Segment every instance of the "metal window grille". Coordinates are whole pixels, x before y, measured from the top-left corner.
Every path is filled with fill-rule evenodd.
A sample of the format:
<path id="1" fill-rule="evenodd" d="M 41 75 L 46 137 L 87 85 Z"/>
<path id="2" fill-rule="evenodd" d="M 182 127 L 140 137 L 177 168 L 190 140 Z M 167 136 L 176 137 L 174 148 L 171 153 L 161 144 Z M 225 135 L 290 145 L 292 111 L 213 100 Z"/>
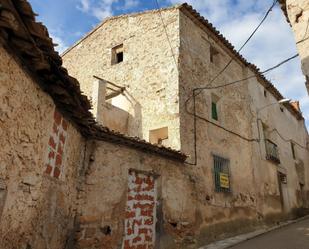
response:
<path id="1" fill-rule="evenodd" d="M 229 161 L 229 160 L 215 155 L 213 156 L 214 162 L 214 174 L 215 188 L 216 192 L 231 192 L 230 181 Z"/>
<path id="2" fill-rule="evenodd" d="M 267 159 L 274 162 L 275 163 L 279 164 L 280 163 L 279 154 L 278 148 L 277 145 L 268 139 L 265 139 L 266 151 L 266 159 Z"/>

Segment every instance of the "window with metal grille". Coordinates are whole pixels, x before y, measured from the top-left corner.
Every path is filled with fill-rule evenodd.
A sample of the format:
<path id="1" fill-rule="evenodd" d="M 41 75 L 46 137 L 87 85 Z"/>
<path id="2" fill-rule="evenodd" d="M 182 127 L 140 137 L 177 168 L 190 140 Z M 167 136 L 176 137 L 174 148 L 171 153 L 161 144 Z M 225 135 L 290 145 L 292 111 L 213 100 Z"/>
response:
<path id="1" fill-rule="evenodd" d="M 231 192 L 230 183 L 229 161 L 230 160 L 214 155 L 213 155 L 214 163 L 214 173 L 215 191 L 218 192 Z"/>

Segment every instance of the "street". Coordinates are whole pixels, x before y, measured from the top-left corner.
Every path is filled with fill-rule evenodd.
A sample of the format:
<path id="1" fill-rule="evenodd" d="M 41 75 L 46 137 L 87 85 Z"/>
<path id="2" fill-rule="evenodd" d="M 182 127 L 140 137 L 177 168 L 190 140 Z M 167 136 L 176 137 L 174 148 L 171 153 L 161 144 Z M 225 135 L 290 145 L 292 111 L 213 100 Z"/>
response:
<path id="1" fill-rule="evenodd" d="M 290 225 L 284 227 L 270 232 L 259 236 L 250 240 L 248 240 L 230 248 L 233 249 L 309 249 L 309 218 Z"/>

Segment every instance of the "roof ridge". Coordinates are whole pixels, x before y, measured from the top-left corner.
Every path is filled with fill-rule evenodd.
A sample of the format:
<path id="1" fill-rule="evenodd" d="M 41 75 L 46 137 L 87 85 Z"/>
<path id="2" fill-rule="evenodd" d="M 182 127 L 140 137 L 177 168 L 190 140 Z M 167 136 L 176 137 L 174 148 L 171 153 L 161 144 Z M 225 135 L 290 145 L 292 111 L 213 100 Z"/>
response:
<path id="1" fill-rule="evenodd" d="M 88 32 L 71 46 L 64 51 L 61 55 L 61 57 L 64 56 L 71 50 L 78 45 L 101 27 L 107 22 L 113 20 L 121 18 L 134 17 L 132 16 L 144 15 L 153 13 L 161 11 L 166 11 L 176 9 L 180 9 L 185 3 L 181 4 L 176 4 L 168 7 L 164 7 L 159 9 L 152 9 L 144 11 L 141 11 L 124 14 L 113 16 L 108 17 L 99 22 L 93 29 Z"/>

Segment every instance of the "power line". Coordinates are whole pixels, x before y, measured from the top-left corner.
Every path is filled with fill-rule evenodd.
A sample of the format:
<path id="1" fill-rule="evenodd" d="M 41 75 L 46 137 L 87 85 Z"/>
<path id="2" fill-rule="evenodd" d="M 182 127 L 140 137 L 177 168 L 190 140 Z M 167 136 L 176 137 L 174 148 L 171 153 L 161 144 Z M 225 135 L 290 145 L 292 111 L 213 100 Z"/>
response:
<path id="1" fill-rule="evenodd" d="M 169 44 L 170 48 L 173 58 L 176 68 L 177 72 L 178 71 L 178 67 L 175 55 L 174 54 L 173 47 L 172 49 L 172 44 L 167 31 L 167 27 L 166 26 L 161 12 L 161 8 L 159 4 L 158 0 L 155 0 L 155 2 L 157 6 L 161 21 L 163 25 L 166 36 Z"/>
<path id="2" fill-rule="evenodd" d="M 238 80 L 230 82 L 226 84 L 218 85 L 220 86 L 209 87 L 207 86 L 193 89 L 193 113 L 190 112 L 187 107 L 187 102 L 189 99 L 189 97 L 185 103 L 186 112 L 194 117 L 194 125 L 193 129 L 194 135 L 194 152 L 195 156 L 194 163 L 188 163 L 186 164 L 193 165 L 197 165 L 197 140 L 196 142 L 197 136 L 196 132 L 197 128 L 197 121 L 196 119 L 198 118 L 214 125 L 224 130 L 245 140 L 249 142 L 256 142 L 260 141 L 259 139 L 249 138 L 247 138 L 233 131 L 227 129 L 211 121 L 196 114 L 196 100 L 197 94 L 195 94 L 195 91 L 199 90 L 201 92 L 202 90 L 209 89 L 215 89 L 225 87 L 242 82 L 249 79 L 254 78 L 258 75 L 256 74 L 253 75 L 239 80 Z M 297 54 L 292 56 L 269 68 L 260 73 L 261 74 L 265 74 L 279 67 L 293 59 L 297 57 L 299 55 Z"/>
<path id="3" fill-rule="evenodd" d="M 291 142 L 296 145 L 297 145 L 301 148 L 307 150 L 309 149 L 307 147 L 302 145 L 291 139 L 287 139 L 282 136 L 276 128 L 275 128 L 271 130 L 271 133 L 275 131 L 283 141 L 287 142 Z"/>
<path id="4" fill-rule="evenodd" d="M 299 44 L 309 39 L 309 37 L 306 37 L 307 35 L 308 30 L 309 26 L 309 17 L 307 21 L 306 29 L 305 33 L 303 37 L 300 41 L 296 42 L 296 44 Z"/>
<path id="5" fill-rule="evenodd" d="M 255 74 L 251 76 L 235 81 L 225 84 L 213 87 L 207 87 L 211 84 L 225 71 L 235 58 L 231 58 L 227 64 L 210 82 L 206 87 L 202 87 L 193 89 L 193 97 L 194 101 L 193 105 L 194 113 L 189 112 L 187 108 L 187 104 L 191 97 L 188 98 L 185 103 L 186 110 L 189 114 L 194 116 L 194 163 L 185 162 L 186 164 L 195 165 L 197 164 L 197 137 L 196 130 L 197 122 L 196 118 L 198 118 L 228 132 L 241 138 L 249 142 L 258 142 L 261 140 L 252 138 L 247 138 L 233 131 L 227 129 L 211 121 L 196 114 L 196 97 L 202 90 L 207 89 L 214 89 L 228 86 L 234 84 L 256 77 L 257 75 Z M 242 46 L 238 50 L 237 52 L 240 52 L 252 38 L 264 22 L 278 1 L 279 0 L 274 0 L 271 6 L 268 10 L 259 24 L 254 30 Z M 173 50 L 171 41 L 169 37 L 165 23 L 162 15 L 160 6 L 158 0 L 155 0 L 163 27 L 167 38 L 177 71 L 178 71 L 178 67 L 175 55 Z M 298 54 L 293 56 L 262 72 L 259 74 L 265 74 L 277 68 L 298 56 Z M 200 90 L 199 93 L 195 94 L 195 90 Z M 307 34 L 308 24 L 307 26 L 306 32 Z M 309 18 L 308 21 L 309 24 Z"/>
<path id="6" fill-rule="evenodd" d="M 270 7 L 266 12 L 263 18 L 258 25 L 250 35 L 246 41 L 244 43 L 238 50 L 237 52 L 239 53 L 247 44 L 255 34 L 261 26 L 263 24 L 278 1 L 279 0 L 274 0 Z M 208 86 L 212 84 L 229 66 L 234 60 L 234 57 L 232 57 L 223 69 L 219 71 L 219 73 L 212 79 L 210 81 L 206 86 Z M 187 100 L 185 102 L 185 109 L 188 110 L 188 102 L 190 101 L 191 97 L 190 95 Z M 198 95 L 201 93 L 202 89 L 196 94 Z M 206 87 L 205 89 L 207 89 Z"/>
<path id="7" fill-rule="evenodd" d="M 255 34 L 265 21 L 269 15 L 272 10 L 275 6 L 278 1 L 279 0 L 274 0 L 272 4 L 268 10 L 267 11 L 263 18 L 258 25 L 250 35 L 246 41 L 244 43 L 237 51 L 238 54 L 247 44 Z M 234 57 L 232 57 L 223 69 L 219 71 L 219 72 L 214 78 L 209 81 L 211 82 L 207 84 L 207 86 L 212 84 L 229 66 L 234 60 Z M 196 94 L 199 95 L 201 91 Z"/>
<path id="8" fill-rule="evenodd" d="M 253 78 L 254 78 L 259 74 L 254 74 L 254 75 L 238 80 L 234 81 L 224 84 L 216 86 L 210 87 L 206 87 L 208 86 L 203 87 L 195 88 L 195 90 L 214 89 L 220 88 L 228 86 Z M 286 63 L 295 58 L 299 56 L 300 55 L 296 54 L 282 61 L 274 66 L 271 67 L 259 73 L 260 74 L 262 75 L 270 72 L 271 71 L 276 69 Z M 197 93 L 196 96 L 198 95 Z"/>

